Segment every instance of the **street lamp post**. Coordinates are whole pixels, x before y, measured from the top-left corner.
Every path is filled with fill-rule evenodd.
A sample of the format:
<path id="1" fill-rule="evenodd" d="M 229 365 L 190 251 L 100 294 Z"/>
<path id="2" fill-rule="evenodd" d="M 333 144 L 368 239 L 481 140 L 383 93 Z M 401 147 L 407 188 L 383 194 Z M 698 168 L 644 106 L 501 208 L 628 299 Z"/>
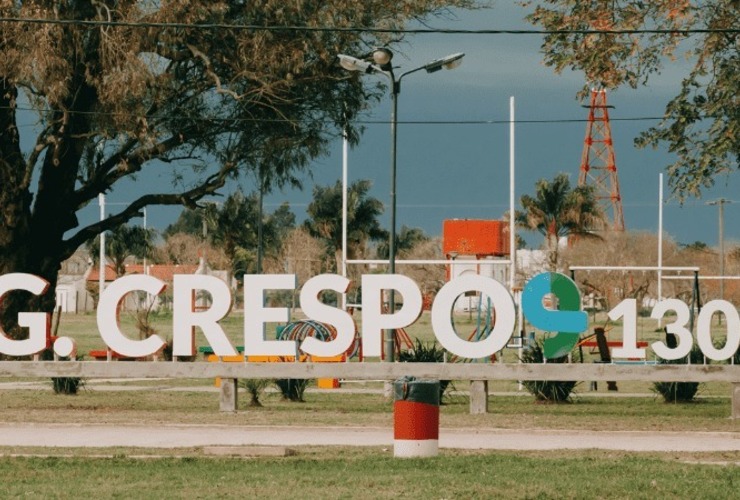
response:
<path id="1" fill-rule="evenodd" d="M 383 75 L 388 78 L 391 84 L 391 179 L 390 196 L 391 214 L 389 244 L 389 274 L 395 274 L 396 248 L 396 209 L 397 135 L 397 122 L 398 98 L 401 88 L 401 81 L 405 76 L 422 70 L 431 73 L 444 69 L 454 69 L 461 64 L 464 53 L 455 53 L 433 61 L 403 73 L 397 78 L 394 73 L 392 64 L 393 52 L 386 48 L 379 48 L 362 58 L 358 58 L 338 53 L 339 64 L 348 71 L 356 71 L 371 74 L 375 73 Z M 385 342 L 386 361 L 394 361 L 394 338 L 393 331 L 386 331 Z M 392 315 L 395 311 L 395 291 L 391 289 L 389 295 L 389 311 Z"/>

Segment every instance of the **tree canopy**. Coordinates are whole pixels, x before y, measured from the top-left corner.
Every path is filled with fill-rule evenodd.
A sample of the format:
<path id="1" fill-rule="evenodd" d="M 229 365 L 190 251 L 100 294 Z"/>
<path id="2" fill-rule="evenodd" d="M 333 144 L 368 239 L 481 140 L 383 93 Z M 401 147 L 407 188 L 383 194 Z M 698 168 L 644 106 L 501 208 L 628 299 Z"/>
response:
<path id="1" fill-rule="evenodd" d="M 140 259 L 151 258 L 154 253 L 154 245 L 155 231 L 150 228 L 125 224 L 106 232 L 105 249 L 106 258 L 111 261 L 117 276 L 123 276 L 126 272 L 125 267 L 130 256 Z M 89 243 L 88 247 L 92 260 L 97 263 L 99 259 L 100 237 L 98 236 Z"/>
<path id="2" fill-rule="evenodd" d="M 593 186 L 586 185 L 571 187 L 567 174 L 562 173 L 555 176 L 553 180 L 541 179 L 536 182 L 534 196 L 523 195 L 520 200 L 523 211 L 516 214 L 516 224 L 525 229 L 539 232 L 543 235 L 547 246 L 549 269 L 556 272 L 559 259 L 559 240 L 563 237 L 573 237 L 585 239 L 600 237 L 591 231 L 604 226 L 604 215 L 594 196 Z"/>
<path id="3" fill-rule="evenodd" d="M 223 251 L 229 260 L 232 272 L 236 275 L 257 272 L 255 267 L 259 242 L 259 199 L 256 193 L 246 196 L 238 191 L 229 196 L 222 204 L 209 203 L 200 210 L 183 210 L 176 222 L 166 228 L 165 235 L 169 238 L 182 233 L 194 235 L 205 239 L 214 247 Z M 262 213 L 262 242 L 264 254 L 273 257 L 279 254 L 282 241 L 291 230 L 295 228 L 296 218 L 287 203 L 283 203 L 272 213 Z"/>
<path id="4" fill-rule="evenodd" d="M 0 205 L 4 222 L 0 225 L 0 273 L 30 272 L 50 281 L 50 292 L 21 306 L 28 310 L 52 310 L 59 263 L 96 235 L 127 222 L 149 204 L 180 204 L 193 207 L 201 197 L 214 193 L 230 179 L 249 173 L 264 180 L 265 186 L 299 183 L 309 161 L 325 152 L 328 141 L 345 129 L 354 141 L 358 133 L 351 125 L 354 116 L 382 93 L 382 87 L 364 87 L 360 76 L 341 70 L 336 63 L 336 53 L 364 54 L 373 46 L 400 41 L 400 36 L 364 31 L 364 27 L 400 28 L 409 20 L 443 13 L 448 6 L 470 6 L 470 0 L 420 0 L 409 2 L 381 0 L 304 0 L 300 2 L 224 0 L 77 0 L 54 2 L 42 0 L 1 1 L 0 5 Z M 102 221 L 81 226 L 77 213 L 98 197 L 136 179 L 139 195 L 126 207 Z M 27 113 L 36 113 L 38 126 L 24 128 L 20 122 Z M 18 308 L 6 299 L 3 308 Z"/>
<path id="5" fill-rule="evenodd" d="M 378 241 L 387 237 L 387 233 L 381 228 L 377 218 L 383 213 L 383 204 L 375 198 L 368 195 L 371 185 L 370 180 L 359 180 L 350 184 L 347 189 L 347 251 L 350 258 L 359 256 L 369 240 Z M 313 193 L 313 199 L 307 209 L 308 219 L 303 223 L 310 235 L 324 241 L 329 254 L 334 254 L 337 272 L 341 270 L 342 252 L 342 183 L 338 180 L 333 186 L 315 186 Z"/>
<path id="6" fill-rule="evenodd" d="M 740 106 L 737 91 L 740 86 L 740 55 L 738 47 L 740 5 L 737 0 L 694 1 L 690 0 L 624 0 L 617 2 L 602 0 L 528 0 L 521 3 L 535 7 L 527 20 L 553 32 L 546 34 L 542 48 L 545 54 L 545 63 L 559 72 L 568 69 L 583 71 L 588 85 L 612 89 L 625 85 L 633 87 L 643 84 L 686 48 L 692 67 L 682 81 L 679 93 L 667 104 L 662 122 L 642 133 L 636 140 L 638 147 L 664 145 L 678 157 L 668 168 L 669 180 L 676 194 L 682 198 L 688 195 L 700 196 L 703 189 L 711 187 L 719 176 L 736 173 L 740 167 Z M 636 33 L 637 30 L 649 30 L 649 33 Z"/>
<path id="7" fill-rule="evenodd" d="M 396 254 L 400 257 L 405 257 L 410 253 L 418 246 L 427 242 L 431 239 L 421 228 L 414 228 L 402 225 L 396 237 Z M 385 240 L 379 242 L 377 249 L 378 257 L 382 259 L 388 259 L 390 246 L 389 241 Z"/>

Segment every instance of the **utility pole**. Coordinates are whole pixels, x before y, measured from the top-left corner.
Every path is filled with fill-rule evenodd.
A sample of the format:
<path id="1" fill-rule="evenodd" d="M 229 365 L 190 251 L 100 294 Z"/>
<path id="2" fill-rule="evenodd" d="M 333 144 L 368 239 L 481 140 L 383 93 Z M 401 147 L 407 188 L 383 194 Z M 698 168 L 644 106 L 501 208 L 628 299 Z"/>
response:
<path id="1" fill-rule="evenodd" d="M 719 295 L 720 300 L 724 300 L 724 263 L 725 259 L 724 242 L 724 205 L 732 202 L 732 201 L 722 198 L 705 203 L 708 205 L 714 205 L 718 206 L 719 222 L 718 221 L 719 237 Z M 719 323 L 721 326 L 721 315 L 719 315 Z"/>

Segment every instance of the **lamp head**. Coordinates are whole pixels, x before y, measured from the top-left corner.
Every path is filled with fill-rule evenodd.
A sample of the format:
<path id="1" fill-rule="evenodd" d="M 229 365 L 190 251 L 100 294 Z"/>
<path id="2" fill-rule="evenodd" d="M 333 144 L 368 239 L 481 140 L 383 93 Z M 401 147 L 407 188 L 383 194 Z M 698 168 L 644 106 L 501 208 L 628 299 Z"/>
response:
<path id="1" fill-rule="evenodd" d="M 456 68 L 460 65 L 465 54 L 463 53 L 455 53 L 433 61 L 425 65 L 424 68 L 428 73 L 432 73 L 438 71 L 442 69 L 452 69 Z"/>
<path id="2" fill-rule="evenodd" d="M 394 54 L 389 48 L 381 47 L 376 49 L 371 53 L 371 57 L 374 63 L 378 65 L 381 69 L 386 70 L 390 69 L 390 65 Z"/>
<path id="3" fill-rule="evenodd" d="M 367 73 L 373 72 L 373 68 L 371 63 L 348 55 L 342 54 L 338 54 L 337 57 L 339 61 L 340 66 L 346 70 L 351 71 L 357 71 Z"/>

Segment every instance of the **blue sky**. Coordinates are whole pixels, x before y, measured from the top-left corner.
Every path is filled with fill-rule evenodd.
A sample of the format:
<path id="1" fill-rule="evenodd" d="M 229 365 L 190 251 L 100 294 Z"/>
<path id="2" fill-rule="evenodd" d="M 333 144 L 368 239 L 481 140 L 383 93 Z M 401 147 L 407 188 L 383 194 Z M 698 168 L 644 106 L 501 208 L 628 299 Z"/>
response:
<path id="1" fill-rule="evenodd" d="M 409 38 L 396 53 L 393 64 L 400 66 L 399 73 L 450 53 L 466 52 L 462 67 L 430 74 L 421 71 L 404 79 L 399 102 L 398 154 L 398 224 L 421 228 L 431 235 L 440 234 L 444 218 L 500 218 L 508 207 L 508 124 L 407 124 L 403 121 L 508 121 L 509 96 L 516 98 L 517 120 L 584 120 L 588 113 L 574 97 L 584 83 L 582 74 L 571 72 L 559 77 L 542 64 L 539 35 L 459 35 L 425 34 Z M 655 121 L 620 121 L 615 119 L 661 116 L 668 100 L 676 94 L 687 64 L 680 62 L 670 64 L 645 87 L 634 90 L 625 88 L 609 94 L 613 138 L 627 230 L 658 231 L 658 175 L 674 159 L 666 151 L 640 150 L 632 145 L 635 137 Z M 576 184 L 585 130 L 585 122 L 516 125 L 516 197 L 532 192 L 535 181 L 565 171 Z M 737 202 L 725 206 L 725 236 L 728 241 L 740 242 L 740 175 L 717 178 L 715 188 L 706 192 L 702 199 L 689 199 L 681 206 L 676 200 L 668 198 L 664 213 L 664 231 L 683 244 L 699 240 L 716 246 L 718 234 L 717 208 L 704 203 L 720 196 Z M 390 156 L 390 128 L 387 123 L 368 124 L 360 144 L 349 153 L 350 181 L 366 177 L 374 182 L 372 194 L 386 204 L 389 200 Z M 436 20 L 430 23 L 433 27 L 467 29 L 509 29 L 532 28 L 523 22 L 524 10 L 511 2 L 499 1 L 493 9 L 457 13 L 457 20 Z M 332 145 L 332 154 L 315 162 L 312 168 L 314 180 L 306 180 L 304 191 L 275 192 L 267 197 L 268 211 L 287 200 L 301 219 L 315 183 L 328 185 L 341 178 L 341 140 Z M 150 224 L 162 229 L 178 215 L 180 208 L 150 207 L 148 214 Z M 390 101 L 388 96 L 364 117 L 369 121 L 389 121 Z M 134 197 L 129 187 L 117 189 L 109 197 L 110 202 L 126 201 Z M 526 238 L 531 246 L 538 246 L 542 239 L 533 235 Z M 87 207 L 91 217 L 97 216 L 97 207 Z M 368 85 L 381 76 L 367 75 Z M 382 223 L 387 227 L 390 219 L 387 210 Z M 244 189 L 250 192 L 254 188 L 245 182 Z"/>

